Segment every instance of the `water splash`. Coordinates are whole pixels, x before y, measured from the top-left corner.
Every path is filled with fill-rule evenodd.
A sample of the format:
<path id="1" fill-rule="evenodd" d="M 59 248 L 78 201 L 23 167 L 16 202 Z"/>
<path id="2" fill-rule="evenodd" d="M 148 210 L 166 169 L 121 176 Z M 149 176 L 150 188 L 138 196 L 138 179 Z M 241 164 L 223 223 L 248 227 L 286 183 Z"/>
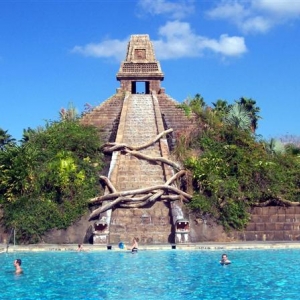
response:
<path id="1" fill-rule="evenodd" d="M 174 202 L 173 204 L 172 202 L 172 211 L 173 223 L 175 224 L 177 220 L 185 218 L 184 217 L 181 207 L 178 204 Z"/>

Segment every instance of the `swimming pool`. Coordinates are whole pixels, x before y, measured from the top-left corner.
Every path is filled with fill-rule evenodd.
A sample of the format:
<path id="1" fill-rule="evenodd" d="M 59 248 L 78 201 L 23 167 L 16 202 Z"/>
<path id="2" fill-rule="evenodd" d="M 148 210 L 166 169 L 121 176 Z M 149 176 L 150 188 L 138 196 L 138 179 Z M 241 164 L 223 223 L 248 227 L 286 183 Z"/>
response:
<path id="1" fill-rule="evenodd" d="M 163 300 L 216 299 L 268 299 L 277 300 L 299 299 L 300 290 L 299 249 L 290 250 L 233 250 L 226 252 L 233 264 L 226 266 L 222 266 L 218 263 L 222 252 L 218 251 L 186 251 L 182 250 L 142 251 L 136 254 L 132 254 L 125 251 L 74 252 L 9 253 L 0 255 L 0 277 L 1 299 L 97 299 Z M 21 257 L 24 274 L 19 276 L 13 274 L 13 260 Z"/>

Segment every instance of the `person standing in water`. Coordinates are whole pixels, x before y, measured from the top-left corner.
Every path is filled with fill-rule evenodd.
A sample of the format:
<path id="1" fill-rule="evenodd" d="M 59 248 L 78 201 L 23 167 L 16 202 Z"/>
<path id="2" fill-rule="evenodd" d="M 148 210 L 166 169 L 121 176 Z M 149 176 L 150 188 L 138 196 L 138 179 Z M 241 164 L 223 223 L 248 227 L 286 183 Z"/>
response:
<path id="1" fill-rule="evenodd" d="M 133 238 L 133 243 L 131 248 L 131 252 L 134 253 L 136 253 L 138 250 L 138 239 L 137 238 Z"/>
<path id="2" fill-rule="evenodd" d="M 78 248 L 77 251 L 80 252 L 84 252 L 85 250 L 83 248 L 82 244 L 78 244 Z"/>
<path id="3" fill-rule="evenodd" d="M 14 262 L 15 270 L 15 274 L 19 274 L 18 275 L 23 273 L 23 271 L 21 267 L 22 262 L 21 259 L 16 259 Z"/>
<path id="4" fill-rule="evenodd" d="M 220 264 L 225 265 L 231 264 L 231 262 L 232 261 L 228 260 L 227 254 L 222 254 L 222 255 L 221 259 Z"/>

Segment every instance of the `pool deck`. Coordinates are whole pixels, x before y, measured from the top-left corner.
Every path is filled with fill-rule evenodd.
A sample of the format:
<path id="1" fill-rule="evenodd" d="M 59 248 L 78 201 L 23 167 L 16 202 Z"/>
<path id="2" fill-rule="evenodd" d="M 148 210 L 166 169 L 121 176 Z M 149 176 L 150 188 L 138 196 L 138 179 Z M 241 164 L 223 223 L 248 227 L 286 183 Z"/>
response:
<path id="1" fill-rule="evenodd" d="M 232 250 L 277 249 L 300 249 L 300 241 L 293 241 L 289 242 L 283 241 L 267 241 L 263 242 L 255 241 L 247 242 L 206 242 L 198 243 L 176 244 L 168 244 L 146 245 L 139 245 L 139 251 L 150 250 L 207 250 L 211 251 L 218 250 Z M 10 244 L 8 248 L 6 244 L 0 244 L 0 252 L 31 252 L 54 251 L 77 251 L 78 244 L 42 244 L 20 245 L 14 245 Z M 100 251 L 126 251 L 125 249 L 119 249 L 118 245 L 98 245 L 84 244 L 83 246 L 84 250 L 93 252 Z"/>

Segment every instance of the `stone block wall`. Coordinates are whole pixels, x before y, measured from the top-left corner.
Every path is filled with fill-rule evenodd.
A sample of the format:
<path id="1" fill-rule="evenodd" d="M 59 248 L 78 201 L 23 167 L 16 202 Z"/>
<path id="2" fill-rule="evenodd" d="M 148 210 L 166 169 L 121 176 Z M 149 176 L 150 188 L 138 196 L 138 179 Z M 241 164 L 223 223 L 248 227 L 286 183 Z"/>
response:
<path id="1" fill-rule="evenodd" d="M 124 98 L 124 93 L 120 92 L 114 95 L 88 113 L 84 115 L 81 119 L 81 123 L 87 125 L 92 125 L 100 129 L 101 134 L 103 137 L 104 141 L 114 142 L 116 137 L 121 112 Z"/>
<path id="2" fill-rule="evenodd" d="M 161 202 L 157 202 L 151 207 L 140 209 L 122 209 L 118 208 L 114 210 L 110 226 L 109 244 L 117 244 L 122 241 L 126 244 L 130 244 L 133 238 L 138 237 L 140 244 L 153 244 L 168 243 L 172 242 L 170 225 L 171 221 L 168 204 Z"/>
<path id="3" fill-rule="evenodd" d="M 285 207 L 271 206 L 269 207 L 256 207 L 251 209 L 251 219 L 246 229 L 242 232 L 238 232 L 234 234 L 235 238 L 240 240 L 249 241 L 296 241 L 300 240 L 300 206 L 292 207 Z"/>
<path id="4" fill-rule="evenodd" d="M 171 98 L 169 95 L 162 93 L 156 95 L 157 96 L 165 128 L 166 129 L 173 128 L 173 132 L 170 136 L 169 144 L 171 150 L 172 150 L 179 136 L 183 133 L 193 129 L 194 123 L 193 125 L 194 117 L 187 117 L 182 109 L 177 107 L 180 103 Z"/>

